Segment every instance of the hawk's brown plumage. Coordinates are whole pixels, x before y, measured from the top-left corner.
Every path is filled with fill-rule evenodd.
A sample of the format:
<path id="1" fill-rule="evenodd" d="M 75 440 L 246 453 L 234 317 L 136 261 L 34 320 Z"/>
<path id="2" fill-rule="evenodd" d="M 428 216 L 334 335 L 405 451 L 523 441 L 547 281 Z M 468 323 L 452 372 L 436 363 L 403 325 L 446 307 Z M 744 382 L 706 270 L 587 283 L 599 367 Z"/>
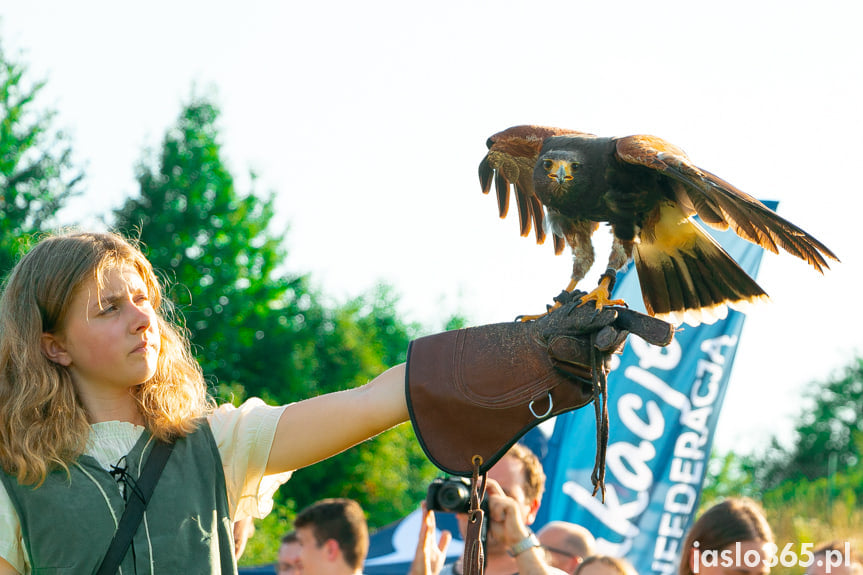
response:
<path id="1" fill-rule="evenodd" d="M 725 316 L 726 305 L 735 306 L 766 298 L 765 292 L 691 217 L 697 214 L 706 225 L 722 230 L 730 228 L 743 238 L 778 254 L 779 247 L 811 264 L 819 272 L 828 267 L 825 258 L 839 260 L 826 246 L 752 197 L 714 175 L 695 166 L 681 149 L 655 136 L 638 135 L 618 138 L 602 138 L 571 130 L 534 126 L 517 126 L 491 136 L 487 143 L 489 150 L 478 169 L 483 192 L 488 193 L 494 179 L 501 218 L 507 214 L 510 187 L 514 188 L 519 210 L 521 234 L 526 237 L 533 223 L 538 244 L 545 240 L 543 225 L 546 219 L 554 235 L 556 253 L 562 252 L 564 240 L 573 252 L 573 276 L 567 290 L 571 292 L 595 262 L 591 236 L 601 221 L 610 223 L 614 238 L 608 268 L 598 288 L 588 296 L 600 306 L 609 303 L 608 293 L 615 274 L 630 258 L 634 259 L 648 313 L 673 322 L 696 324 Z"/>

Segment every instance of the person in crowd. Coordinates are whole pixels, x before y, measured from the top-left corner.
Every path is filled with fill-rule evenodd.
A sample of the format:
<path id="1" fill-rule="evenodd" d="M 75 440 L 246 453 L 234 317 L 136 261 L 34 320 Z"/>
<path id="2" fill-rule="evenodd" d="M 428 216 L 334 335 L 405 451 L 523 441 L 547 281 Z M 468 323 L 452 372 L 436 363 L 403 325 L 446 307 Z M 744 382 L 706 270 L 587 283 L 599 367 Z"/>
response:
<path id="1" fill-rule="evenodd" d="M 732 497 L 712 506 L 699 517 L 688 532 L 682 550 L 678 575 L 722 575 L 730 573 L 737 575 L 764 575 L 770 572 L 772 553 L 775 549 L 773 533 L 760 506 L 754 501 L 748 498 Z"/>
<path id="2" fill-rule="evenodd" d="M 277 560 L 276 571 L 276 575 L 302 575 L 301 562 L 301 546 L 295 530 L 290 532 L 281 537 Z"/>
<path id="3" fill-rule="evenodd" d="M 553 566 L 572 575 L 585 558 L 595 554 L 595 539 L 588 529 L 574 523 L 563 521 L 551 521 L 544 525 L 537 533 L 537 537 L 548 556 L 549 563 Z"/>
<path id="4" fill-rule="evenodd" d="M 639 575 L 634 568 L 626 559 L 603 555 L 592 555 L 583 560 L 575 571 L 573 575 Z"/>
<path id="5" fill-rule="evenodd" d="M 807 567 L 806 575 L 863 575 L 863 556 L 848 542 L 835 541 L 818 546 L 813 552 L 812 563 Z"/>
<path id="6" fill-rule="evenodd" d="M 295 519 L 294 525 L 300 546 L 300 564 L 303 575 L 358 575 L 362 573 L 363 565 L 369 549 L 369 537 L 365 515 L 360 505 L 354 500 L 342 498 L 320 500 L 301 511 Z"/>
<path id="7" fill-rule="evenodd" d="M 485 575 L 511 575 L 516 572 L 525 575 L 541 575 L 550 574 L 563 575 L 561 571 L 548 564 L 545 553 L 538 539 L 529 527 L 534 521 L 539 508 L 546 477 L 536 456 L 524 445 L 516 443 L 507 452 L 488 472 L 487 496 L 489 510 L 485 520 L 489 522 L 485 551 Z M 463 556 L 452 564 L 444 566 L 443 558 L 448 540 L 443 540 L 436 546 L 433 540 L 433 511 L 426 510 L 420 539 L 410 575 L 458 575 L 463 573 Z M 465 514 L 458 514 L 459 529 L 464 537 L 468 518 Z"/>
<path id="8" fill-rule="evenodd" d="M 435 541 L 436 523 L 435 513 L 427 509 L 425 500 L 421 505 L 421 523 L 417 548 L 414 559 L 409 571 L 409 575 L 431 575 L 440 573 L 445 569 L 446 553 L 452 538 L 451 532 L 447 530 L 442 530 L 438 542 Z M 451 573 L 451 569 L 447 569 L 447 573 Z"/>
<path id="9" fill-rule="evenodd" d="M 388 369 L 365 385 L 281 406 L 270 406 L 253 397 L 240 406 L 215 405 L 181 322 L 172 320 L 172 305 L 163 299 L 159 278 L 139 247 L 115 233 L 74 233 L 45 236 L 19 260 L 4 282 L 0 306 L 0 575 L 41 571 L 46 568 L 92 573 L 115 556 L 111 571 L 149 573 L 155 563 L 163 573 L 237 573 L 232 525 L 248 517 L 264 517 L 272 507 L 272 493 L 295 470 L 318 462 L 409 419 L 406 374 L 430 372 L 429 366 L 441 367 L 439 348 L 452 339 L 448 332 L 413 341 L 407 362 Z M 512 386 L 526 385 L 538 378 L 590 378 L 589 358 L 597 351 L 602 355 L 593 365 L 604 365 L 627 334 L 613 326 L 616 316 L 612 311 L 597 313 L 571 303 L 536 321 L 471 328 L 463 331 L 483 336 L 469 338 L 436 377 L 446 378 L 468 367 L 491 379 L 505 378 Z M 143 470 L 158 470 L 154 495 L 131 528 L 130 540 L 114 536 L 128 498 L 143 499 L 137 486 Z M 529 354 L 543 359 L 530 370 L 514 369 L 511 358 Z M 601 329 L 609 335 L 606 349 L 588 335 Z M 114 540 L 120 553 L 105 554 Z M 523 526 L 511 536 L 526 534 Z M 493 497 L 503 493 L 493 486 Z"/>
<path id="10" fill-rule="evenodd" d="M 236 558 L 238 561 L 245 551 L 246 545 L 249 539 L 255 533 L 255 525 L 252 517 L 248 516 L 234 523 L 233 528 L 234 545 Z"/>

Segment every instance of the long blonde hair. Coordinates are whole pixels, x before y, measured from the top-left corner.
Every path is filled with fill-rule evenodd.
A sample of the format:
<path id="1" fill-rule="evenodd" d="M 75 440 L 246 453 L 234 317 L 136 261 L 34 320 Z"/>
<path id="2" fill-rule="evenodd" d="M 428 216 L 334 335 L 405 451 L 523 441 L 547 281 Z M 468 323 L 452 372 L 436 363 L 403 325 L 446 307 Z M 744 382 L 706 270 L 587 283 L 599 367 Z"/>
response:
<path id="1" fill-rule="evenodd" d="M 161 338 L 161 347 L 156 372 L 150 379 L 132 390 L 150 432 L 157 438 L 168 440 L 190 433 L 197 425 L 196 419 L 212 410 L 212 401 L 208 394 L 201 370 L 191 353 L 187 336 L 165 317 L 172 312 L 170 304 L 163 301 L 161 288 L 151 265 L 139 249 L 120 236 L 108 233 L 74 233 L 46 237 L 23 256 L 7 278 L 0 301 L 0 464 L 7 473 L 14 474 L 20 484 L 41 484 L 49 471 L 65 468 L 84 452 L 90 431 L 87 413 L 79 400 L 68 368 L 51 361 L 42 353 L 41 338 L 42 333 L 55 333 L 63 329 L 67 307 L 77 288 L 94 277 L 100 285 L 105 271 L 125 264 L 134 267 L 146 284 L 152 304 L 157 313 Z"/>

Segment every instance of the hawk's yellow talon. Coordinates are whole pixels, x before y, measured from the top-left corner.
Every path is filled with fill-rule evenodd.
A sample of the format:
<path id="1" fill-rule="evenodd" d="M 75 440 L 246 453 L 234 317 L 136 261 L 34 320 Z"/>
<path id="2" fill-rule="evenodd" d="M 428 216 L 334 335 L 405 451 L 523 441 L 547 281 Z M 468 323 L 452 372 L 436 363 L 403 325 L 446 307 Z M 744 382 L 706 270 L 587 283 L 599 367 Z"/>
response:
<path id="1" fill-rule="evenodd" d="M 614 300 L 610 299 L 609 285 L 611 280 L 608 276 L 603 276 L 598 286 L 592 291 L 581 298 L 581 302 L 577 305 L 581 306 L 590 301 L 594 301 L 597 311 L 601 311 L 606 306 L 615 306 L 613 305 L 627 306 L 626 302 L 621 299 Z"/>
<path id="2" fill-rule="evenodd" d="M 529 315 L 520 315 L 516 317 L 516 321 L 525 322 L 533 321 L 544 317 L 561 306 L 560 302 L 555 302 L 553 305 L 547 306 L 548 308 L 546 312 L 541 314 Z"/>

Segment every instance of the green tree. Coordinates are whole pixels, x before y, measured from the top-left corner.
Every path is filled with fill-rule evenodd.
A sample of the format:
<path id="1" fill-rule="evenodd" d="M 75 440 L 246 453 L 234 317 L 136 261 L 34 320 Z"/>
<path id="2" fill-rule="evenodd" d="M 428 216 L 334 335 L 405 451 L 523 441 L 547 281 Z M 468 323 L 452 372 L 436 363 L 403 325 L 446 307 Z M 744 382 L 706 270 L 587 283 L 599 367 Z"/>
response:
<path id="1" fill-rule="evenodd" d="M 52 127 L 55 112 L 35 108 L 37 97 L 45 85 L 44 81 L 32 82 L 27 79 L 27 66 L 14 62 L 7 58 L 0 43 L 0 215 L 0 276 L 9 271 L 28 244 L 33 235 L 48 228 L 58 211 L 70 197 L 77 193 L 84 173 L 73 165 L 71 145 L 63 132 Z"/>
<path id="2" fill-rule="evenodd" d="M 128 236 L 138 236 L 151 262 L 172 287 L 168 295 L 181 312 L 202 368 L 218 382 L 220 396 L 233 395 L 237 401 L 251 394 L 284 403 L 295 391 L 307 392 L 310 355 L 315 346 L 305 325 L 310 318 L 321 317 L 309 292 L 307 277 L 279 275 L 278 267 L 284 263 L 285 251 L 269 229 L 273 213 L 273 195 L 261 198 L 253 192 L 244 195 L 237 192 L 234 179 L 224 163 L 219 139 L 218 108 L 206 99 L 194 99 L 182 109 L 178 122 L 165 136 L 159 158 L 142 161 L 138 167 L 139 194 L 115 211 L 115 227 Z"/>
<path id="3" fill-rule="evenodd" d="M 422 452 L 409 424 L 405 424 L 330 459 L 296 472 L 294 478 L 280 490 L 283 497 L 293 499 L 299 509 L 323 497 L 349 497 L 359 501 L 368 515 L 370 526 L 380 527 L 402 517 L 413 510 L 424 497 L 427 484 L 439 473 Z M 389 367 L 405 361 L 408 344 L 420 331 L 420 326 L 404 324 L 398 317 L 396 308 L 397 300 L 388 286 L 380 286 L 369 294 L 356 298 L 328 315 L 317 335 L 318 361 L 316 378 L 319 383 L 318 393 L 335 391 L 364 384 Z"/>
<path id="4" fill-rule="evenodd" d="M 863 358 L 856 358 L 837 375 L 825 381 L 813 383 L 805 400 L 806 406 L 798 416 L 791 447 L 782 446 L 775 439 L 766 451 L 753 461 L 752 468 L 756 483 L 762 491 L 774 489 L 787 481 L 812 480 L 846 474 L 858 468 L 863 454 L 863 420 L 860 416 L 863 411 Z"/>
<path id="5" fill-rule="evenodd" d="M 721 454 L 711 453 L 703 485 L 699 503 L 699 509 L 704 510 L 727 497 L 734 496 L 744 496 L 755 497 L 751 465 L 748 456 L 741 456 L 731 452 Z"/>

